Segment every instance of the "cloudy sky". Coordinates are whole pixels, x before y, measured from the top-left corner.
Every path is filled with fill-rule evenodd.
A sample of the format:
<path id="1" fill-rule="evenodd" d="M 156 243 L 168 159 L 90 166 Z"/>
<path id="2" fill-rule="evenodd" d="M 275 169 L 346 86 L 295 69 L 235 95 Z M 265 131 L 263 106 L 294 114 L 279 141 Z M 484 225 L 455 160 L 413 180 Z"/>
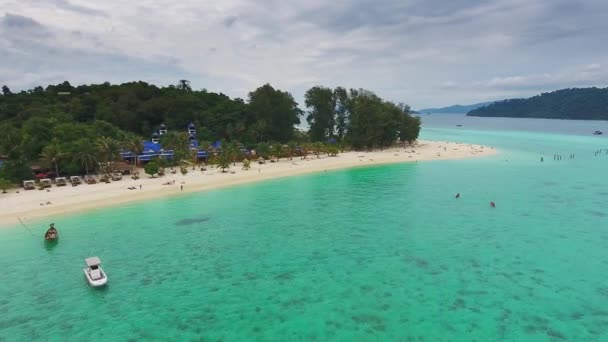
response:
<path id="1" fill-rule="evenodd" d="M 69 80 L 72 84 L 142 80 L 160 85 L 174 84 L 180 79 L 189 79 L 195 89 L 206 89 L 244 98 L 248 92 L 265 83 L 290 91 L 300 102 L 306 89 L 314 85 L 366 88 L 387 99 L 408 103 L 415 108 L 471 103 L 505 98 L 531 96 L 543 91 L 579 86 L 608 86 L 608 0 L 333 0 L 250 0 L 228 0 L 216 1 L 194 0 L 166 1 L 154 0 L 122 1 L 46 0 L 0 0 L 0 83 L 17 90 Z"/>

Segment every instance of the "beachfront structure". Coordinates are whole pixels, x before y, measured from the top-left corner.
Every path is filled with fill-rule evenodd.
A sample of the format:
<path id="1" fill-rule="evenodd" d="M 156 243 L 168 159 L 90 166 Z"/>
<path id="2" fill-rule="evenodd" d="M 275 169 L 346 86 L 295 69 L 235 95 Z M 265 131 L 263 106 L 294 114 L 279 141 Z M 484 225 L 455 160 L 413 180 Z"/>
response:
<path id="1" fill-rule="evenodd" d="M 43 188 L 50 188 L 52 186 L 52 182 L 51 179 L 47 178 L 43 178 L 45 179 L 40 179 L 40 186 Z"/>
<path id="2" fill-rule="evenodd" d="M 160 143 L 160 135 L 166 134 L 167 129 L 165 124 L 161 124 L 160 128 L 158 132 L 153 133 L 151 141 L 143 141 L 143 146 L 142 153 L 136 156 L 136 153 L 129 151 L 124 151 L 120 153 L 123 160 L 141 163 L 145 163 L 157 158 L 161 158 L 167 160 L 173 160 L 174 156 L 174 151 L 164 149 Z M 197 139 L 196 138 L 196 127 L 193 123 L 189 123 L 187 127 L 189 148 L 196 157 L 197 160 L 203 159 L 206 160 L 208 156 L 208 151 L 200 147 Z M 220 148 L 221 146 L 218 141 L 212 146 L 216 149 Z"/>
<path id="3" fill-rule="evenodd" d="M 25 190 L 31 190 L 35 189 L 35 181 L 33 180 L 27 180 L 23 182 L 23 186 Z"/>
<path id="4" fill-rule="evenodd" d="M 189 138 L 191 136 L 196 137 L 196 127 L 192 122 L 190 123 L 189 123 L 187 128 L 188 130 L 188 134 Z"/>
<path id="5" fill-rule="evenodd" d="M 205 150 L 200 148 L 198 140 L 194 139 L 190 139 L 190 149 L 192 153 L 196 152 L 196 160 L 205 159 L 205 161 L 208 157 L 208 152 Z"/>
<path id="6" fill-rule="evenodd" d="M 73 186 L 76 186 L 82 183 L 82 181 L 80 177 L 78 176 L 72 176 L 71 175 L 70 180 Z"/>
<path id="7" fill-rule="evenodd" d="M 56 176 L 55 181 L 56 186 L 66 186 L 67 184 L 67 179 L 64 177 L 57 177 Z"/>
<path id="8" fill-rule="evenodd" d="M 113 181 L 117 181 L 122 180 L 123 175 L 122 172 L 118 171 L 114 171 L 112 174 L 112 177 L 111 177 Z"/>

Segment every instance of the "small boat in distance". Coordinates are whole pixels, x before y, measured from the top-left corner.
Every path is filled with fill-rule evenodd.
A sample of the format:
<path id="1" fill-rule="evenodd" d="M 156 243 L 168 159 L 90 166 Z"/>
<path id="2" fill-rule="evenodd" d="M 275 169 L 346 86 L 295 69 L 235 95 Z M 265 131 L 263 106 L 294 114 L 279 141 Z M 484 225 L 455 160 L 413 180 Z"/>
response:
<path id="1" fill-rule="evenodd" d="M 595 135 L 601 135 L 604 133 L 601 131 L 597 130 L 592 134 Z"/>
<path id="2" fill-rule="evenodd" d="M 462 124 L 458 124 L 455 126 L 459 127 L 462 127 Z"/>
<path id="3" fill-rule="evenodd" d="M 104 286 L 107 282 L 107 276 L 101 267 L 100 268 L 101 260 L 97 257 L 90 257 L 84 260 L 88 267 L 83 270 L 88 281 L 91 286 L 96 287 Z"/>
<path id="4" fill-rule="evenodd" d="M 45 233 L 44 238 L 46 241 L 51 242 L 56 242 L 58 239 L 58 233 L 55 227 L 54 228 L 54 223 L 51 223 L 49 227 Z"/>

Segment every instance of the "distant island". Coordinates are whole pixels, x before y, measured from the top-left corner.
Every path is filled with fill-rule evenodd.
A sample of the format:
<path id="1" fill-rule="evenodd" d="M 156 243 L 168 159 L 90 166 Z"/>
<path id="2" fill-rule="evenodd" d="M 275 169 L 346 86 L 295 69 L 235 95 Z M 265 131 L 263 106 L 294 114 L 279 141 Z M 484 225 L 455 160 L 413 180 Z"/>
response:
<path id="1" fill-rule="evenodd" d="M 561 119 L 588 120 L 608 120 L 608 88 L 580 88 L 564 89 L 542 94 L 526 99 L 512 99 L 496 102 L 492 104 L 472 110 L 467 113 L 468 116 L 491 117 L 538 118 Z"/>
<path id="2" fill-rule="evenodd" d="M 484 102 L 468 105 L 455 105 L 447 107 L 437 108 L 432 108 L 420 109 L 416 111 L 423 114 L 431 113 L 432 114 L 438 113 L 461 114 L 465 114 L 475 109 L 494 103 L 495 102 Z"/>

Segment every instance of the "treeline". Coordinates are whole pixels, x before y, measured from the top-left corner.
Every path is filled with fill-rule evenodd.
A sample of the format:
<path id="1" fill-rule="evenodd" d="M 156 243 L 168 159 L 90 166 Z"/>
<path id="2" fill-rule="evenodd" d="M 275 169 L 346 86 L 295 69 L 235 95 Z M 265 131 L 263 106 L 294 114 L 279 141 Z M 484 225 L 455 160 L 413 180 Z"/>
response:
<path id="1" fill-rule="evenodd" d="M 217 140 L 252 149 L 260 144 L 279 145 L 301 145 L 307 143 L 321 142 L 356 148 L 378 148 L 394 144 L 399 138 L 403 141 L 417 140 L 421 122 L 409 115 L 409 107 L 384 101 L 369 91 L 314 87 L 306 93 L 307 120 L 311 126 L 309 132 L 302 132 L 298 127 L 305 112 L 299 108 L 292 95 L 266 84 L 249 93 L 247 101 L 204 90 L 193 90 L 187 80 L 182 80 L 176 85 L 157 87 L 141 81 L 114 85 L 108 83 L 73 87 L 68 82 L 14 93 L 4 85 L 0 99 L 0 154 L 9 157 L 0 170 L 0 177 L 20 182 L 27 168 L 34 164 L 74 174 L 84 173 L 87 169 L 94 170 L 102 163 L 120 159 L 119 149 L 141 152 L 143 139 L 148 140 L 163 122 L 171 133 L 180 133 L 180 139 L 171 134 L 163 139 L 166 147 L 186 152 L 184 145 L 187 141 L 182 134 L 190 121 L 197 126 L 197 138 L 204 147 Z M 174 141 L 166 141 L 171 135 Z"/>
<path id="2" fill-rule="evenodd" d="M 608 88 L 594 88 L 580 88 L 564 89 L 539 95 L 526 99 L 513 99 L 496 102 L 487 106 L 470 111 L 467 116 L 496 117 L 535 118 L 565 119 L 588 120 L 608 120 Z"/>
<path id="3" fill-rule="evenodd" d="M 305 95 L 305 104 L 309 111 L 306 118 L 310 127 L 309 132 L 310 138 L 314 141 L 342 141 L 356 149 L 365 148 L 380 148 L 392 145 L 397 140 L 411 142 L 417 139 L 420 131 L 420 118 L 410 116 L 410 107 L 404 104 L 396 104 L 383 100 L 370 91 L 352 89 L 348 91 L 340 86 L 334 89 L 317 86 L 308 90 Z"/>

